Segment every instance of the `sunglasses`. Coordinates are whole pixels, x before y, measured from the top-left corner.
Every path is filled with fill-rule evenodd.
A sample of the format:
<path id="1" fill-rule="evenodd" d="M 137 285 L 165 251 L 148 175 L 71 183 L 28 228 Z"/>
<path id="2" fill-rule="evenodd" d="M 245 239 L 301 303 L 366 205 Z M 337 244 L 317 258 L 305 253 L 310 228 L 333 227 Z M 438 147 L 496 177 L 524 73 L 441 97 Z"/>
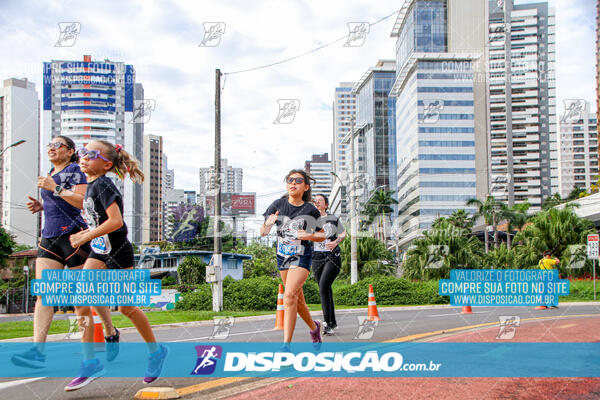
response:
<path id="1" fill-rule="evenodd" d="M 101 155 L 99 150 L 88 150 L 85 148 L 79 148 L 77 152 L 80 158 L 82 158 L 86 157 L 90 160 L 94 160 L 98 158 L 100 158 L 105 161 L 109 162 L 111 161 Z"/>
<path id="2" fill-rule="evenodd" d="M 61 142 L 51 142 L 47 144 L 47 148 L 49 149 L 53 149 L 57 150 L 61 147 L 64 146 L 67 148 L 69 147 L 65 144 Z"/>
<path id="3" fill-rule="evenodd" d="M 291 178 L 287 178 L 287 183 L 290 184 L 294 182 L 297 184 L 300 184 L 304 183 L 304 178 L 300 177 L 295 178 L 289 177 Z"/>

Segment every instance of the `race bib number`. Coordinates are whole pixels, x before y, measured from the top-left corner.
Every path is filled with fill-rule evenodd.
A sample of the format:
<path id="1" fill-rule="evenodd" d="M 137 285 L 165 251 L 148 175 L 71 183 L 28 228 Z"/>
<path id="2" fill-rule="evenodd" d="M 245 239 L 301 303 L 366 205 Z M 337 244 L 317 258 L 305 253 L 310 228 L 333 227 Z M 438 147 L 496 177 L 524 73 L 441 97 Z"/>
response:
<path id="1" fill-rule="evenodd" d="M 294 256 L 303 254 L 303 247 L 301 244 L 301 240 L 295 240 L 291 239 L 289 240 L 285 240 L 279 239 L 277 246 L 277 253 L 279 256 L 286 257 Z"/>
<path id="2" fill-rule="evenodd" d="M 103 236 L 95 238 L 90 242 L 91 247 L 94 252 L 98 254 L 109 254 L 111 250 L 111 246 L 110 241 L 108 237 L 108 235 L 103 235 Z"/>
<path id="3" fill-rule="evenodd" d="M 314 251 L 329 252 L 329 250 L 326 246 L 326 244 L 331 242 L 331 241 L 327 239 L 327 240 L 320 242 L 315 242 L 314 245 Z"/>

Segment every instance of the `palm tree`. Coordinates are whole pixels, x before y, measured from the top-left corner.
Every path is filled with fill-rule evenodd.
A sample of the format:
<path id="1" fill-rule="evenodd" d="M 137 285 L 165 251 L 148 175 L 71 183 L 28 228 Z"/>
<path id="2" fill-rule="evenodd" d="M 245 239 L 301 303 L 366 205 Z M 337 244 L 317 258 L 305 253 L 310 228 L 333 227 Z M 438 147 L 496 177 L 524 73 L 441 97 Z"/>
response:
<path id="1" fill-rule="evenodd" d="M 587 234 L 596 232 L 591 222 L 576 215 L 571 205 L 561 209 L 554 208 L 542 211 L 531 217 L 528 222 L 530 222 L 522 231 L 517 233 L 514 239 L 516 241 L 522 241 L 524 245 L 516 247 L 517 264 L 524 266 L 536 266 L 541 254 L 546 250 L 550 250 L 554 256 L 559 257 L 567 250 L 570 245 L 585 244 Z M 563 268 L 564 263 L 559 263 L 560 267 Z"/>
<path id="2" fill-rule="evenodd" d="M 528 201 L 523 203 L 516 204 L 509 208 L 505 208 L 502 212 L 502 217 L 506 219 L 506 223 L 507 227 L 506 229 L 507 237 L 507 249 L 510 250 L 512 245 L 511 234 L 514 228 L 519 231 L 523 229 L 529 218 L 527 212 L 531 205 Z"/>
<path id="3" fill-rule="evenodd" d="M 569 200 L 565 199 L 562 199 L 559 193 L 555 193 L 555 194 L 551 196 L 546 198 L 543 202 L 542 207 L 543 211 L 554 207 L 567 201 Z"/>
<path id="4" fill-rule="evenodd" d="M 498 201 L 492 196 L 487 196 L 485 203 L 475 198 L 469 199 L 466 203 L 467 206 L 474 206 L 478 208 L 474 216 L 475 219 L 480 216 L 484 218 L 485 225 L 486 225 L 484 234 L 485 244 L 485 249 L 486 255 L 489 251 L 489 240 L 487 232 L 487 227 L 492 224 L 494 235 L 494 240 L 495 248 L 498 248 L 499 242 L 496 226 L 502 212 L 506 207 L 502 202 Z"/>
<path id="5" fill-rule="evenodd" d="M 474 218 L 470 216 L 464 209 L 458 209 L 453 211 L 451 215 L 447 217 L 448 222 L 457 227 L 465 229 L 472 229 L 474 222 Z"/>
<path id="6" fill-rule="evenodd" d="M 358 270 L 361 276 L 369 271 L 373 271 L 373 263 L 377 262 L 386 261 L 391 263 L 393 260 L 393 256 L 391 252 L 387 250 L 384 243 L 373 237 L 358 237 L 357 242 Z M 350 275 L 350 269 L 351 252 L 350 245 L 350 236 L 348 239 L 340 243 L 342 265 L 341 270 L 344 275 Z"/>
<path id="7" fill-rule="evenodd" d="M 395 204 L 399 204 L 397 200 L 393 198 L 394 191 L 382 190 L 375 191 L 372 196 L 364 205 L 364 211 L 369 217 L 367 224 L 371 224 L 375 218 L 378 218 L 378 228 L 383 228 L 383 232 L 379 238 L 380 240 L 385 241 L 385 218 L 386 214 L 390 214 L 394 211 L 390 205 Z M 378 233 L 382 231 L 382 229 L 378 229 Z"/>
<path id="8" fill-rule="evenodd" d="M 448 278 L 450 269 L 459 268 L 472 268 L 480 266 L 483 261 L 481 243 L 476 237 L 471 235 L 470 229 L 457 227 L 446 218 L 439 218 L 431 229 L 423 233 L 423 237 L 416 239 L 413 243 L 414 247 L 407 252 L 407 258 L 403 265 L 404 273 L 407 278 L 423 280 L 437 278 Z"/>

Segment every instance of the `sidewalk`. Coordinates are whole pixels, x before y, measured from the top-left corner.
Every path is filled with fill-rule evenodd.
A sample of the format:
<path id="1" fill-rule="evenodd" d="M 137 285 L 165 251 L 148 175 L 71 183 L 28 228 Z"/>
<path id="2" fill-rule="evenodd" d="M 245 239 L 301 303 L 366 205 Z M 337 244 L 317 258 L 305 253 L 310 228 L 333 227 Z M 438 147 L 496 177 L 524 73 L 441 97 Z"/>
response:
<path id="1" fill-rule="evenodd" d="M 478 399 L 529 399 L 533 400 L 546 399 L 558 400 L 563 399 L 588 399 L 597 398 L 600 391 L 600 378 L 296 378 L 234 396 L 229 399 L 241 400 L 285 398 L 289 400 L 310 398 L 316 396 L 326 399 L 363 399 L 384 398 L 436 399 L 458 400 Z M 513 342 L 600 342 L 600 316 L 597 317 L 583 317 L 525 321 L 516 330 Z M 449 335 L 441 335 L 428 340 L 437 342 L 498 342 L 504 340 L 496 339 L 499 332 L 499 326 Z"/>

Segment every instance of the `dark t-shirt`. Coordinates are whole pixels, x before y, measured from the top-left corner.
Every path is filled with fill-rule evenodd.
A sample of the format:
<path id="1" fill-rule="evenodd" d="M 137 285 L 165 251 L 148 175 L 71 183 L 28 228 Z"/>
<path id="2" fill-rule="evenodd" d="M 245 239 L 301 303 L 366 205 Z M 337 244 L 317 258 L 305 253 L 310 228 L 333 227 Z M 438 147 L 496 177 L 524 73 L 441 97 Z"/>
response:
<path id="1" fill-rule="evenodd" d="M 313 233 L 322 229 L 320 225 L 320 213 L 314 205 L 306 202 L 300 206 L 295 206 L 289 203 L 288 198 L 281 198 L 274 201 L 267 209 L 263 215 L 266 219 L 277 211 L 280 211 L 276 222 L 278 243 L 277 246 L 277 254 L 281 256 L 286 257 L 305 254 L 307 250 L 312 250 L 312 241 L 297 239 L 297 230 L 304 230 L 309 233 Z"/>
<path id="2" fill-rule="evenodd" d="M 44 225 L 42 232 L 42 236 L 46 238 L 51 238 L 70 233 L 75 228 L 86 228 L 86 225 L 81 215 L 81 210 L 67 203 L 63 198 L 54 195 L 54 191 L 41 189 L 41 195 L 43 203 Z M 81 170 L 77 163 L 72 163 L 56 174 L 52 175 L 53 180 L 64 189 L 72 190 L 77 185 L 87 183 L 86 177 Z"/>
<path id="3" fill-rule="evenodd" d="M 336 240 L 345 230 L 343 226 L 339 221 L 338 217 L 332 214 L 328 214 L 325 216 L 320 217 L 321 222 L 320 225 L 322 226 L 326 236 L 326 240 L 322 242 L 316 242 L 314 245 L 314 249 L 316 253 L 325 252 L 329 253 L 331 251 L 324 245 L 331 242 Z M 339 245 L 330 253 L 339 254 Z"/>
<path id="4" fill-rule="evenodd" d="M 123 202 L 121 194 L 113 182 L 107 176 L 102 176 L 91 182 L 88 183 L 85 197 L 83 205 L 83 215 L 90 228 L 93 229 L 105 222 L 108 218 L 106 210 L 112 203 L 116 202 L 122 215 L 123 215 Z M 110 241 L 115 245 L 115 240 L 122 240 L 123 236 L 127 234 L 127 228 L 124 221 L 122 227 L 108 234 Z"/>

